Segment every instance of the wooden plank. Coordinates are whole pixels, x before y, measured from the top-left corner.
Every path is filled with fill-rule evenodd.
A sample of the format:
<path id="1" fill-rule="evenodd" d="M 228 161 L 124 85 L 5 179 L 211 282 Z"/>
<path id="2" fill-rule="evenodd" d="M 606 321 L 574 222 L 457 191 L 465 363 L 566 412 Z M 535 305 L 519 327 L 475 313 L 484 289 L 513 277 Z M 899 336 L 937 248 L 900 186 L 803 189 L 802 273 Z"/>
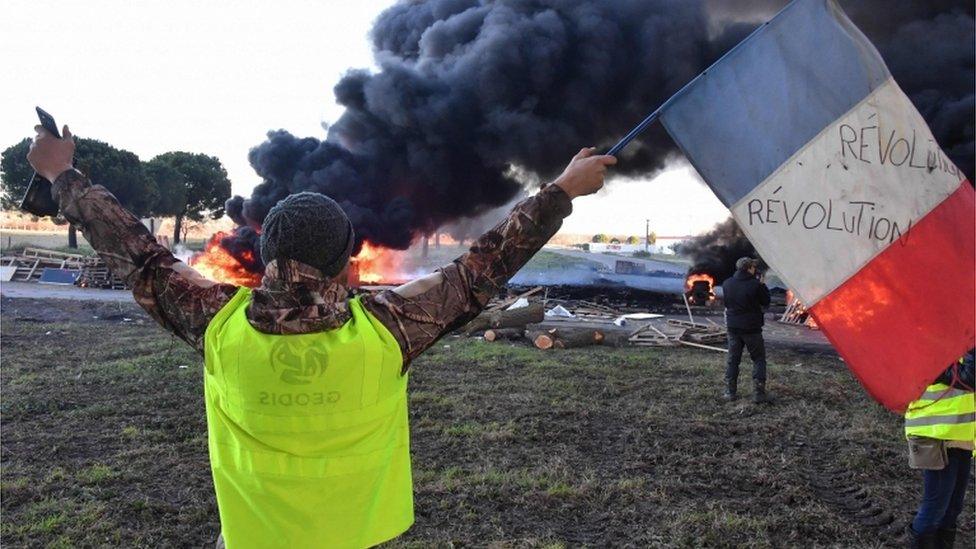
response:
<path id="1" fill-rule="evenodd" d="M 32 277 L 40 262 L 40 259 L 36 259 L 34 263 L 30 270 L 30 271 L 27 276 L 28 281 L 31 277 Z"/>
<path id="2" fill-rule="evenodd" d="M 695 323 L 694 320 L 691 310 L 688 298 L 686 293 L 682 293 L 682 294 L 684 301 L 685 306 L 689 317 L 689 321 L 693 324 Z"/>
<path id="3" fill-rule="evenodd" d="M 690 342 L 678 339 L 680 340 L 676 340 L 678 344 L 693 347 L 720 352 L 728 353 L 728 349 L 712 346 Z"/>
<path id="4" fill-rule="evenodd" d="M 668 336 L 663 332 L 657 328 L 650 324 L 648 324 L 649 327 L 658 334 L 663 337 L 667 338 Z"/>

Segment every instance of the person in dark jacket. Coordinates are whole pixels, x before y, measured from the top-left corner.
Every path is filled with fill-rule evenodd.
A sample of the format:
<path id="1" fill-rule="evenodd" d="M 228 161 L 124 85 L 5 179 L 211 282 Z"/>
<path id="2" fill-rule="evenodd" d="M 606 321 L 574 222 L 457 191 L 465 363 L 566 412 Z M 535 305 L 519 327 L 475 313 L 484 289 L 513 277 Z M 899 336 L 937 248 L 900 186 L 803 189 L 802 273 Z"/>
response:
<path id="1" fill-rule="evenodd" d="M 758 262 L 754 258 L 742 257 L 736 263 L 736 273 L 722 284 L 726 311 L 729 351 L 726 374 L 726 390 L 724 397 L 728 400 L 737 399 L 737 384 L 743 348 L 747 348 L 753 363 L 754 401 L 758 403 L 769 401 L 765 391 L 766 371 L 766 357 L 762 330 L 764 323 L 764 308 L 770 305 L 770 292 L 757 273 Z"/>

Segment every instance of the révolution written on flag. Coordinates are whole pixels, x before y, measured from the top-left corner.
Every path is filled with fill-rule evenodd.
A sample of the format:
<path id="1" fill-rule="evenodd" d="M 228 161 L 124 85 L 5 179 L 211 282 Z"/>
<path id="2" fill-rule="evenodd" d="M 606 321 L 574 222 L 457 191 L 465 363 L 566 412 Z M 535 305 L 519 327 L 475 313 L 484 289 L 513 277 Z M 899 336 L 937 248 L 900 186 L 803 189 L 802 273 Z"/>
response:
<path id="1" fill-rule="evenodd" d="M 871 395 L 892 410 L 902 411 L 943 369 L 974 345 L 974 303 L 976 299 L 976 208 L 972 186 L 939 148 L 922 117 L 897 85 L 875 48 L 851 22 L 833 0 L 796 0 L 667 102 L 660 110 L 661 121 L 711 188 L 729 209 L 758 251 L 810 308 L 814 318 Z"/>

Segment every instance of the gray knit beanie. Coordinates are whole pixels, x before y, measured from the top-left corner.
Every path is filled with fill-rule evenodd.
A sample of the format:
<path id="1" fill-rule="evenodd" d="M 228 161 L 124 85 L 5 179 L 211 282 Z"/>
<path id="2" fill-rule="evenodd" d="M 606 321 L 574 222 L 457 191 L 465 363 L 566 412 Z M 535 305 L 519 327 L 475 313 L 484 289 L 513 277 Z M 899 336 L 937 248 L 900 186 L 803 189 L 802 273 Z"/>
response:
<path id="1" fill-rule="evenodd" d="M 736 262 L 736 269 L 740 271 L 745 271 L 752 267 L 758 267 L 758 261 L 750 257 L 747 256 L 739 258 Z"/>
<path id="2" fill-rule="evenodd" d="M 260 244 L 262 261 L 267 264 L 274 260 L 291 259 L 314 267 L 330 278 L 338 275 L 348 262 L 355 240 L 352 224 L 338 203 L 323 194 L 311 192 L 301 192 L 287 197 L 276 204 L 268 213 L 263 223 Z"/>

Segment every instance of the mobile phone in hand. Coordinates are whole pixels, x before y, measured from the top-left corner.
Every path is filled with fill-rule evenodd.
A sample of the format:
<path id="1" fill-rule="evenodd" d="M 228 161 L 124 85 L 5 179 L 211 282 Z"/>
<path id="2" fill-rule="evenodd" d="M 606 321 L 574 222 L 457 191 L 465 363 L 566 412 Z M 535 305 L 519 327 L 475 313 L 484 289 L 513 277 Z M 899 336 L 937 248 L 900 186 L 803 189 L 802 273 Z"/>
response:
<path id="1" fill-rule="evenodd" d="M 53 117 L 48 113 L 39 107 L 35 107 L 41 126 L 45 128 L 50 133 L 56 137 L 61 138 L 57 125 Z"/>
<path id="2" fill-rule="evenodd" d="M 59 211 L 59 206 L 52 195 L 51 188 L 51 183 L 34 173 L 29 183 L 28 188 L 20 205 L 21 209 L 36 216 L 56 216 Z M 60 139 L 61 137 L 54 119 L 51 115 L 39 107 L 34 107 L 41 125 L 54 136 Z"/>

